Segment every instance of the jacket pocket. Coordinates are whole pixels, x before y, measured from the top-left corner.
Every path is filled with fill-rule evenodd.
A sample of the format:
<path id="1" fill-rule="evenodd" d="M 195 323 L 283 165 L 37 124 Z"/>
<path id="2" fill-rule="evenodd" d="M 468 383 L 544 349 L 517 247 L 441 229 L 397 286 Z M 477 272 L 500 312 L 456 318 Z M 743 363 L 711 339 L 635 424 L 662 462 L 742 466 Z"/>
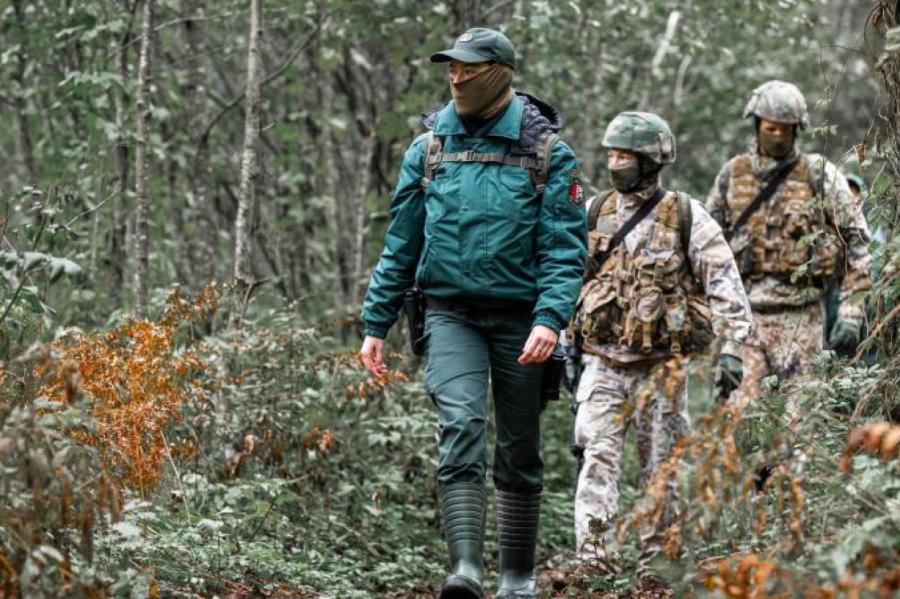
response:
<path id="1" fill-rule="evenodd" d="M 525 199 L 532 197 L 536 193 L 531 180 L 531 171 L 522 167 L 509 165 L 505 165 L 500 168 L 500 178 L 501 186 L 507 190 Z"/>
<path id="2" fill-rule="evenodd" d="M 529 170 L 516 166 L 504 165 L 499 170 L 497 191 L 499 196 L 498 209 L 500 213 L 521 223 L 534 223 L 538 217 L 538 203 L 534 201 L 536 194 L 531 178 Z"/>

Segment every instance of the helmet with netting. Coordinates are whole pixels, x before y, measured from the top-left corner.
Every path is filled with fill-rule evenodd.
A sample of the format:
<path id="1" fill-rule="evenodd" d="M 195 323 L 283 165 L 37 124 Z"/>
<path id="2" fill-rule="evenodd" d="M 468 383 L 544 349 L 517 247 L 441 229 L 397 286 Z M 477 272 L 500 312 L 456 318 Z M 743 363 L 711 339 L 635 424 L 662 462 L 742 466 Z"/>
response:
<path id="1" fill-rule="evenodd" d="M 675 138 L 667 122 L 662 118 L 654 113 L 642 112 L 623 112 L 618 115 L 609 123 L 603 136 L 602 145 L 607 148 L 626 150 L 642 155 L 660 165 L 674 163 L 676 158 L 676 149 Z"/>
<path id="2" fill-rule="evenodd" d="M 798 125 L 802 130 L 808 126 L 809 118 L 806 101 L 801 91 L 793 83 L 777 80 L 771 80 L 761 85 L 754 90 L 744 110 L 743 118 L 753 116 L 767 120 Z"/>

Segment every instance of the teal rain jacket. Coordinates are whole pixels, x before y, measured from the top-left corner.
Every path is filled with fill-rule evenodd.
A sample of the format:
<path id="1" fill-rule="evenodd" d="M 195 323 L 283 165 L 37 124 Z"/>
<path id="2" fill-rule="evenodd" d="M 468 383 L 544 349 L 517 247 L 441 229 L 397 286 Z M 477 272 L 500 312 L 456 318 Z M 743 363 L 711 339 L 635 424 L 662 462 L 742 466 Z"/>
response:
<path id="1" fill-rule="evenodd" d="M 536 193 L 529 169 L 516 165 L 470 162 L 444 162 L 436 169 L 433 181 L 423 188 L 423 176 L 426 136 L 421 134 L 406 151 L 390 210 L 391 221 L 381 257 L 371 277 L 362 312 L 367 335 L 383 338 L 397 318 L 402 302 L 402 292 L 415 284 L 431 296 L 499 302 L 507 301 L 533 304 L 533 325 L 544 325 L 558 332 L 570 319 L 580 289 L 586 251 L 586 222 L 583 193 L 575 154 L 560 140 L 552 148 L 551 164 L 543 197 Z M 502 116 L 477 137 L 468 133 L 452 102 L 439 111 L 425 116 L 424 124 L 443 140 L 443 151 L 533 155 L 535 142 L 542 129 L 558 130 L 562 124 L 556 110 L 532 96 L 518 94 Z"/>

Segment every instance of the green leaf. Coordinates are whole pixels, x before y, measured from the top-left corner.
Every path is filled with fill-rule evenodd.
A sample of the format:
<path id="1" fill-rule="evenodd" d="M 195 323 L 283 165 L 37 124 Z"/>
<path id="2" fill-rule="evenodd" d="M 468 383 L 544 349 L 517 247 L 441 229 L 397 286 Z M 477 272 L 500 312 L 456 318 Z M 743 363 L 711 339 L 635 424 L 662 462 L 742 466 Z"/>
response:
<path id="1" fill-rule="evenodd" d="M 64 274 L 70 277 L 76 277 L 81 275 L 83 270 L 79 265 L 72 261 L 64 258 L 60 258 L 50 257 L 50 282 L 52 283 L 59 279 Z"/>
<path id="2" fill-rule="evenodd" d="M 24 303 L 28 310 L 36 314 L 44 314 L 44 307 L 37 294 L 38 292 L 36 287 L 29 286 L 27 287 L 23 287 L 19 294 L 19 298 Z"/>
<path id="3" fill-rule="evenodd" d="M 19 264 L 19 256 L 12 252 L 4 251 L 0 251 L 0 267 L 7 269 L 11 269 Z"/>
<path id="4" fill-rule="evenodd" d="M 50 256 L 40 252 L 25 252 L 23 256 L 23 269 L 27 272 L 42 265 L 50 260 Z"/>

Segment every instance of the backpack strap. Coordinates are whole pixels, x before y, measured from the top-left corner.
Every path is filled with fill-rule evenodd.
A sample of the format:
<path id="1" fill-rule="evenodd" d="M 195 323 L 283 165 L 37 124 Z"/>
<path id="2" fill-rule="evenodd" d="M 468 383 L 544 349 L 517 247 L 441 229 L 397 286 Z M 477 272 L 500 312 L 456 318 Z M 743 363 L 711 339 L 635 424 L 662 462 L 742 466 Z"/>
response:
<path id="1" fill-rule="evenodd" d="M 542 195 L 545 189 L 551 165 L 551 156 L 553 147 L 559 139 L 559 135 L 551 130 L 543 130 L 535 144 L 535 156 L 516 156 L 498 153 L 478 153 L 473 151 L 442 153 L 443 141 L 441 137 L 434 135 L 434 131 L 430 130 L 426 134 L 425 141 L 426 145 L 424 158 L 422 186 L 424 187 L 434 179 L 435 172 L 442 162 L 470 162 L 493 163 L 516 166 L 528 169 L 531 173 L 532 181 L 538 195 Z"/>
<path id="2" fill-rule="evenodd" d="M 544 192 L 549 175 L 549 171 L 551 166 L 551 159 L 552 149 L 560 138 L 557 133 L 549 129 L 545 129 L 540 134 L 535 144 L 536 163 L 535 167 L 531 169 L 532 179 L 536 192 L 541 196 Z"/>
<path id="3" fill-rule="evenodd" d="M 677 199 L 679 230 L 682 250 L 685 257 L 685 266 L 690 273 L 692 273 L 692 268 L 689 255 L 693 220 L 691 201 L 691 196 L 680 192 L 676 192 Z"/>
<path id="4" fill-rule="evenodd" d="M 588 231 L 592 231 L 596 228 L 600 213 L 609 198 L 613 196 L 614 192 L 613 190 L 604 190 L 597 194 L 594 198 L 589 208 L 587 217 Z"/>
<path id="5" fill-rule="evenodd" d="M 691 203 L 691 199 L 689 195 L 683 193 L 677 192 L 678 209 L 679 229 L 682 247 L 685 253 L 689 251 L 693 222 L 693 217 Z"/>

